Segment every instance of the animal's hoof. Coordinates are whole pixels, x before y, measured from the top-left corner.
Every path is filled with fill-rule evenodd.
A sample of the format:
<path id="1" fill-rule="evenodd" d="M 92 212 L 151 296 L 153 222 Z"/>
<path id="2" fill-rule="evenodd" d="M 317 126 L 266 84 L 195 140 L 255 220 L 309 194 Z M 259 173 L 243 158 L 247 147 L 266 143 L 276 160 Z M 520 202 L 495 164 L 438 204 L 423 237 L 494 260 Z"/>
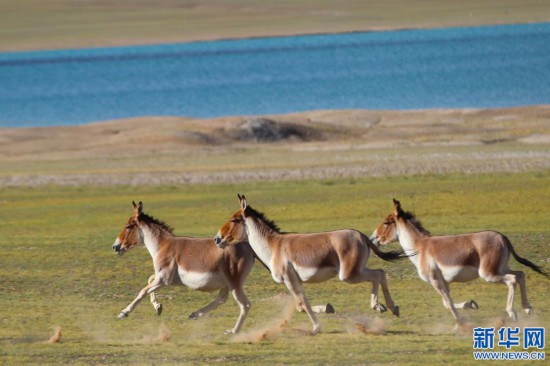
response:
<path id="1" fill-rule="evenodd" d="M 330 314 L 334 314 L 335 312 L 335 310 L 333 306 L 329 303 L 328 302 L 325 309 L 325 313 Z"/>
<path id="2" fill-rule="evenodd" d="M 456 325 L 459 326 L 463 325 L 467 323 L 466 319 L 462 318 L 458 318 L 456 321 Z"/>
<path id="3" fill-rule="evenodd" d="M 385 306 L 382 304 L 379 303 L 377 304 L 373 307 L 373 311 L 374 310 L 380 313 L 386 312 L 387 310 L 386 306 Z"/>
<path id="4" fill-rule="evenodd" d="M 460 335 L 471 335 L 473 331 L 474 327 L 471 323 L 468 322 L 464 319 L 460 319 L 455 325 L 453 329 L 453 332 Z"/>
<path id="5" fill-rule="evenodd" d="M 466 322 L 466 320 L 462 318 L 458 318 L 457 320 L 456 318 L 456 322 L 453 328 L 453 332 L 456 333 L 460 333 L 462 328 L 465 326 Z"/>
<path id="6" fill-rule="evenodd" d="M 200 316 L 196 313 L 191 313 L 193 314 L 189 315 L 188 319 L 191 320 L 197 320 L 199 317 Z"/>
<path id="7" fill-rule="evenodd" d="M 515 322 L 517 321 L 517 313 L 515 311 L 511 311 L 509 312 L 508 313 L 509 317 Z"/>
<path id="8" fill-rule="evenodd" d="M 233 330 L 225 330 L 224 333 L 225 334 L 227 335 L 236 334 L 237 332 Z"/>
<path id="9" fill-rule="evenodd" d="M 393 315 L 397 317 L 401 316 L 400 315 L 400 311 L 399 306 L 395 306 L 393 310 L 392 311 Z"/>
<path id="10" fill-rule="evenodd" d="M 123 311 L 118 315 L 119 320 L 120 319 L 124 319 L 128 317 L 128 313 Z"/>
<path id="11" fill-rule="evenodd" d="M 162 313 L 163 309 L 162 304 L 157 304 L 159 305 L 155 306 L 156 312 L 159 317 Z"/>
<path id="12" fill-rule="evenodd" d="M 529 308 L 525 308 L 524 310 L 527 315 L 531 315 L 535 312 L 534 311 L 530 306 Z"/>
<path id="13" fill-rule="evenodd" d="M 469 306 L 470 304 L 470 309 L 477 309 L 475 310 L 479 309 L 479 307 L 476 301 L 472 300 L 471 299 Z"/>

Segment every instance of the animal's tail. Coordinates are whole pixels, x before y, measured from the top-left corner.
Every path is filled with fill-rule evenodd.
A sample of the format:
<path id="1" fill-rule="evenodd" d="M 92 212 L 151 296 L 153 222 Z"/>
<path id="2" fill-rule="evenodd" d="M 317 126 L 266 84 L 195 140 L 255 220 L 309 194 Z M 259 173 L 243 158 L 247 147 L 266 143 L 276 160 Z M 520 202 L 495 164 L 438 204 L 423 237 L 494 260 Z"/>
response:
<path id="1" fill-rule="evenodd" d="M 416 252 L 409 255 L 402 250 L 398 250 L 385 252 L 380 250 L 366 235 L 362 234 L 363 239 L 365 240 L 367 244 L 374 252 L 378 256 L 382 259 L 386 261 L 392 261 L 410 257 L 417 254 Z"/>
<path id="2" fill-rule="evenodd" d="M 547 273 L 539 266 L 526 259 L 519 256 L 515 251 L 509 239 L 505 236 L 504 236 L 506 244 L 509 250 L 517 261 L 522 264 L 529 267 L 536 272 L 543 275 L 547 277 L 550 277 L 548 273 Z"/>

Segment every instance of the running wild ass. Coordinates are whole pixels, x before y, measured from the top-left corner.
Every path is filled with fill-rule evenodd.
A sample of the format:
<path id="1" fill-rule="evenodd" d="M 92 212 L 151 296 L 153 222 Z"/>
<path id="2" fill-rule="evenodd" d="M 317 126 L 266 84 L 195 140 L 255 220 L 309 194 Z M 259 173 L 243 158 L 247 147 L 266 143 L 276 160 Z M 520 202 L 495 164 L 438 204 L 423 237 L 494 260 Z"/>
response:
<path id="1" fill-rule="evenodd" d="M 209 292 L 219 290 L 219 294 L 213 302 L 191 314 L 189 319 L 195 319 L 215 309 L 226 301 L 230 291 L 240 307 L 240 314 L 233 328 L 225 333 L 238 333 L 251 306 L 243 289 L 243 285 L 254 264 L 254 254 L 248 243 L 239 243 L 228 250 L 223 250 L 217 247 L 212 238 L 196 238 L 185 236 L 175 236 L 172 229 L 163 222 L 145 214 L 142 210 L 142 201 L 137 205 L 132 201 L 134 212 L 112 246 L 120 256 L 137 244 L 143 241 L 153 260 L 155 275 L 151 276 L 150 283 L 140 291 L 138 295 L 119 315 L 121 319 L 127 317 L 147 294 L 151 294 L 162 286 L 173 285 L 182 285 L 195 290 Z"/>
<path id="2" fill-rule="evenodd" d="M 282 233 L 274 223 L 248 205 L 245 197 L 238 195 L 240 207 L 220 229 L 214 239 L 220 248 L 237 244 L 242 241 L 248 241 L 257 256 L 269 269 L 275 282 L 285 284 L 293 296 L 298 310 L 305 310 L 313 324 L 313 334 L 320 332 L 320 324 L 305 295 L 302 282 L 312 283 L 325 281 L 337 275 L 342 281 L 353 284 L 368 281 L 372 282 L 371 308 L 380 312 L 388 310 L 378 300 L 378 286 L 382 287 L 387 306 L 398 317 L 399 309 L 392 300 L 386 281 L 385 273 L 381 270 L 372 270 L 365 268 L 371 249 L 384 260 L 391 261 L 404 257 L 403 251 L 382 252 L 363 234 L 356 230 L 346 229 L 328 232 L 303 234 L 291 233 Z"/>
<path id="3" fill-rule="evenodd" d="M 397 240 L 405 251 L 417 252 L 417 256 L 411 256 L 410 259 L 416 267 L 421 279 L 431 284 L 442 297 L 444 306 L 449 309 L 456 320 L 460 321 L 456 308 L 478 308 L 474 300 L 465 303 L 453 304 L 450 294 L 449 283 L 454 282 L 467 282 L 480 277 L 489 282 L 506 284 L 509 288 L 506 308 L 506 312 L 511 319 L 517 320 L 517 315 L 513 308 L 513 302 L 516 284 L 520 286 L 522 306 L 527 314 L 532 313 L 532 308 L 528 301 L 526 292 L 525 275 L 523 271 L 513 271 L 508 268 L 510 253 L 520 263 L 543 275 L 548 276 L 541 268 L 528 260 L 518 256 L 508 238 L 499 232 L 487 231 L 458 235 L 432 236 L 411 213 L 403 210 L 399 201 L 393 199 L 394 210 L 374 232 L 371 238 L 375 244 L 385 245 Z"/>

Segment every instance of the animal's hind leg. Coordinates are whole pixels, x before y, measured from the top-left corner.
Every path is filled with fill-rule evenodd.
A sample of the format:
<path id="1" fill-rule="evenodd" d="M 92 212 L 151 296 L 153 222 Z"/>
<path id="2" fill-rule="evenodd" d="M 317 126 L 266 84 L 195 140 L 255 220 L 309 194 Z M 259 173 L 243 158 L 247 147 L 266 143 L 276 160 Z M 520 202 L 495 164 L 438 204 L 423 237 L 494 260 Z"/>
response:
<path id="1" fill-rule="evenodd" d="M 151 292 L 150 295 L 150 301 L 155 309 L 158 316 L 159 315 L 160 316 L 162 312 L 163 309 L 161 304 L 156 301 L 156 296 L 155 292 Z M 154 273 L 153 275 L 150 276 L 148 280 L 148 284 L 149 284 L 154 281 L 155 277 Z"/>
<path id="2" fill-rule="evenodd" d="M 505 283 L 508 287 L 509 291 L 508 292 L 506 308 L 506 311 L 512 320 L 517 321 L 517 315 L 513 308 L 513 303 L 515 292 L 515 287 L 517 283 L 517 278 L 515 274 L 511 273 L 508 273 L 502 276 L 501 282 Z"/>
<path id="3" fill-rule="evenodd" d="M 515 275 L 518 284 L 519 284 L 520 288 L 522 304 L 522 307 L 527 314 L 532 314 L 533 310 L 528 300 L 526 290 L 525 276 L 524 272 L 520 271 L 510 271 L 511 274 Z"/>
<path id="4" fill-rule="evenodd" d="M 395 305 L 389 291 L 389 288 L 387 284 L 387 281 L 385 273 L 383 270 L 376 270 L 380 272 L 380 285 L 381 285 L 385 300 L 386 304 L 390 309 L 395 316 L 399 316 L 399 307 Z"/>
<path id="5" fill-rule="evenodd" d="M 508 287 L 508 292 L 506 306 L 506 311 L 508 315 L 512 320 L 517 321 L 517 314 L 513 308 L 513 303 L 515 292 L 515 288 L 516 284 L 520 281 L 520 288 L 523 281 L 522 300 L 527 300 L 525 295 L 525 299 L 523 299 L 523 293 L 525 292 L 524 275 L 522 271 L 518 279 L 517 273 L 520 271 L 508 271 L 504 275 L 492 274 L 483 274 L 480 276 L 488 282 L 499 283 L 505 283 Z M 524 307 L 530 308 L 529 302 L 523 302 Z"/>
<path id="6" fill-rule="evenodd" d="M 235 334 L 239 332 L 246 317 L 251 307 L 251 304 L 244 291 L 241 286 L 232 290 L 232 294 L 238 304 L 240 308 L 240 314 L 235 325 L 233 329 L 225 332 L 227 334 Z"/>
<path id="7" fill-rule="evenodd" d="M 194 320 L 213 310 L 214 310 L 224 303 L 226 302 L 228 296 L 229 290 L 228 288 L 225 288 L 221 289 L 216 299 L 204 307 L 192 313 L 189 317 L 189 319 L 193 319 Z"/>
<path id="8" fill-rule="evenodd" d="M 382 269 L 374 270 L 364 268 L 361 272 L 356 272 L 345 278 L 341 273 L 340 279 L 351 284 L 359 283 L 368 281 L 372 283 L 371 302 L 371 308 L 376 311 L 383 312 L 387 310 L 385 306 L 379 303 L 378 296 L 378 289 L 381 285 L 387 307 L 391 310 L 394 315 L 399 316 L 399 307 L 395 305 L 389 291 L 385 273 Z"/>

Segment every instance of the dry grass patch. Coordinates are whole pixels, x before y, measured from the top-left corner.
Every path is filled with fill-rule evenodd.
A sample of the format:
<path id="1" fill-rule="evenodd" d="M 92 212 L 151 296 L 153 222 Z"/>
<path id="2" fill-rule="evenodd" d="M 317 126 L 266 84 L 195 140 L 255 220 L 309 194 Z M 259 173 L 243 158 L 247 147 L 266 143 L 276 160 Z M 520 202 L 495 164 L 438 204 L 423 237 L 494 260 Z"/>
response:
<path id="1" fill-rule="evenodd" d="M 358 110 L 332 111 L 315 111 L 293 114 L 256 117 L 232 117 L 212 119 L 168 118 L 143 118 L 90 124 L 82 126 L 38 128 L 0 128 L 0 186 L 79 185 L 83 184 L 102 185 L 174 184 L 317 179 L 451 173 L 522 172 L 550 169 L 550 108 L 545 106 L 488 110 L 432 110 L 399 112 Z"/>

